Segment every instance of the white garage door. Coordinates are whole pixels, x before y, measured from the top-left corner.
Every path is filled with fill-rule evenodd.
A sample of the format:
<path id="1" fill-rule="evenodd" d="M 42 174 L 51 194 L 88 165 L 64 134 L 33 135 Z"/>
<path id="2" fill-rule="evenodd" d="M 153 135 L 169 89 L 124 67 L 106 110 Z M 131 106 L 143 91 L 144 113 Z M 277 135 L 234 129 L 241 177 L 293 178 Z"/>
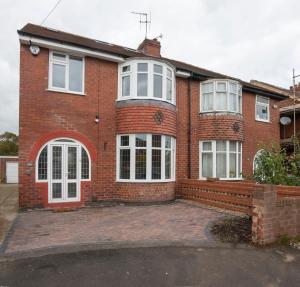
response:
<path id="1" fill-rule="evenodd" d="M 6 179 L 7 183 L 18 183 L 18 162 L 6 162 Z"/>

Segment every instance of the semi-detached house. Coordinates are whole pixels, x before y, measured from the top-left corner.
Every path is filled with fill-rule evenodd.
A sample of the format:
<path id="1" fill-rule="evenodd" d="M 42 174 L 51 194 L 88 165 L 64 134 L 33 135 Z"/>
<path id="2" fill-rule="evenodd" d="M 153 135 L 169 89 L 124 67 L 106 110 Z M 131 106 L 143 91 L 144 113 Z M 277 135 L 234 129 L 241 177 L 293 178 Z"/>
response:
<path id="1" fill-rule="evenodd" d="M 31 24 L 18 31 L 20 43 L 20 189 L 20 208 L 83 206 L 95 201 L 110 201 L 114 200 L 135 202 L 166 201 L 174 199 L 177 178 L 187 178 L 205 180 L 212 178 L 223 180 L 240 180 L 253 172 L 253 161 L 262 143 L 279 142 L 279 113 L 278 102 L 285 98 L 282 94 L 241 80 L 161 56 L 159 40 L 145 39 L 136 50 Z M 184 52 L 188 54 L 188 45 Z"/>

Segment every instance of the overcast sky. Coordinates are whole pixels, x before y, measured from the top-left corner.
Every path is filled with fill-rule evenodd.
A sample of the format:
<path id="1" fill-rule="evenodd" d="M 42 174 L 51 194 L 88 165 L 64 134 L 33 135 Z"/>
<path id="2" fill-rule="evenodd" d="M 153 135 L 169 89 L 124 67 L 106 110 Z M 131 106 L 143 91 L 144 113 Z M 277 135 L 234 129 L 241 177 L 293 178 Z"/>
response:
<path id="1" fill-rule="evenodd" d="M 255 79 L 286 87 L 291 85 L 291 75 L 293 66 L 300 75 L 300 0 L 255 0 L 249 1 L 227 0 L 152 0 L 148 1 L 136 0 L 117 1 L 113 0 L 63 0 L 44 25 L 50 27 L 85 36 L 134 48 L 141 42 L 144 36 L 144 29 L 140 30 L 137 16 L 130 14 L 131 11 L 152 12 L 152 20 L 149 37 L 154 37 L 163 34 L 162 45 L 162 55 L 246 80 Z M 7 131 L 18 132 L 19 56 L 19 45 L 16 30 L 21 28 L 28 22 L 39 24 L 58 0 L 0 0 L 0 52 L 0 133 Z"/>

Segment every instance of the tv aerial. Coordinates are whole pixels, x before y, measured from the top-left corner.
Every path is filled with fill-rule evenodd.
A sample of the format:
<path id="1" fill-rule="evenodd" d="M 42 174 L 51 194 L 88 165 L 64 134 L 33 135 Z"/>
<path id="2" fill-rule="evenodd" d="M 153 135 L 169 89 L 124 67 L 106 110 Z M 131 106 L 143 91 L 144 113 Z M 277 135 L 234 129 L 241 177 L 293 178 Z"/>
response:
<path id="1" fill-rule="evenodd" d="M 141 25 L 144 24 L 145 26 L 145 38 L 147 38 L 148 30 L 148 26 L 149 24 L 149 29 L 150 31 L 151 17 L 151 11 L 150 14 L 142 12 L 136 12 L 134 11 L 130 13 L 140 16 L 139 17 L 140 28 L 141 30 Z"/>

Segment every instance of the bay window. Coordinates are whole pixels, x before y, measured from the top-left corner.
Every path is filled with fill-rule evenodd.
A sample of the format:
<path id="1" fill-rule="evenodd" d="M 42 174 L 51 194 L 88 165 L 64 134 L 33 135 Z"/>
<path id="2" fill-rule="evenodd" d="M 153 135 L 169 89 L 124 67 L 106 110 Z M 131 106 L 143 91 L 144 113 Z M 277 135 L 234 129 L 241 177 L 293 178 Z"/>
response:
<path id="1" fill-rule="evenodd" d="M 165 62 L 153 60 L 139 59 L 141 60 L 134 59 L 120 65 L 119 68 L 119 83 L 118 100 L 139 99 L 148 99 L 165 101 L 174 104 L 176 100 L 175 93 L 175 73 L 173 67 Z"/>
<path id="2" fill-rule="evenodd" d="M 200 112 L 223 112 L 242 113 L 242 102 L 241 85 L 237 81 L 229 80 L 209 80 L 202 83 L 201 84 Z"/>
<path id="3" fill-rule="evenodd" d="M 50 52 L 49 59 L 49 89 L 59 91 L 82 94 L 84 91 L 84 58 L 70 55 L 64 54 L 60 52 Z"/>
<path id="4" fill-rule="evenodd" d="M 222 179 L 241 179 L 242 165 L 242 146 L 241 142 L 236 141 L 220 140 L 214 141 L 204 141 L 200 142 L 200 178 L 203 179 L 211 177 L 214 177 Z"/>
<path id="5" fill-rule="evenodd" d="M 117 160 L 117 181 L 128 181 L 133 182 L 144 181 L 149 182 L 154 181 L 173 181 L 175 178 L 175 138 L 163 135 L 145 134 L 132 134 L 128 135 L 118 135 L 117 138 L 118 153 Z"/>

